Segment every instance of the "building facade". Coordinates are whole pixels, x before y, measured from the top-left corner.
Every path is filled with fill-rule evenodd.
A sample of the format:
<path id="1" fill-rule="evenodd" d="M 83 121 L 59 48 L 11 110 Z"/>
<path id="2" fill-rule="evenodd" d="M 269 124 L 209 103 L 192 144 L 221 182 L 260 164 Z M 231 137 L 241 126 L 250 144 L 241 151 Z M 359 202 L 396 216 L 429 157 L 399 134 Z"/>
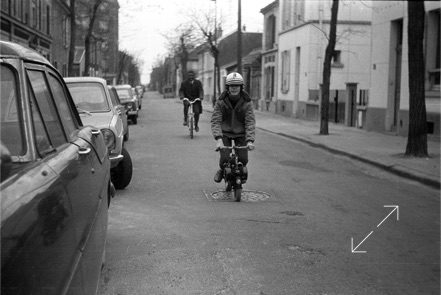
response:
<path id="1" fill-rule="evenodd" d="M 371 81 L 370 96 L 366 111 L 366 129 L 381 132 L 391 132 L 407 137 L 409 121 L 408 44 L 407 32 L 408 22 L 406 1 L 373 1 L 372 28 L 372 40 Z M 426 14 L 425 19 L 424 53 L 425 61 L 425 92 L 428 133 L 440 137 L 440 2 L 424 1 Z"/>
<path id="2" fill-rule="evenodd" d="M 52 55 L 52 43 L 54 42 L 52 16 L 52 0 L 29 1 L 7 0 L 1 0 L 1 36 L 1 40 L 13 42 L 32 49 L 36 51 L 51 61 Z"/>
<path id="3" fill-rule="evenodd" d="M 1 40 L 14 42 L 33 49 L 48 59 L 64 77 L 68 75 L 68 60 L 71 37 L 70 14 L 70 0 L 42 0 L 34 1 L 12 0 L 1 0 Z M 109 84 L 115 84 L 115 78 L 117 74 L 119 56 L 118 55 L 118 20 L 119 6 L 117 0 L 106 0 L 100 5 L 98 17 L 95 23 L 91 45 L 90 58 L 91 64 L 90 75 L 105 78 Z M 84 75 L 85 52 L 84 47 L 84 30 L 89 21 L 88 16 L 90 1 L 77 1 L 76 24 L 77 24 L 74 63 L 73 67 L 77 76 Z"/>
<path id="4" fill-rule="evenodd" d="M 330 27 L 332 1 L 279 0 L 279 13 L 280 17 L 278 47 L 278 93 L 275 107 L 276 113 L 317 121 L 320 117 L 321 88 L 323 77 L 323 65 Z M 371 22 L 372 9 L 364 3 L 352 1 L 339 6 L 337 26 L 337 41 L 331 66 L 332 70 L 330 88 L 329 115 L 330 121 L 342 123 L 348 126 L 356 126 L 362 122 L 357 120 L 357 105 L 365 104 L 363 99 L 369 96 L 370 64 Z"/>
<path id="5" fill-rule="evenodd" d="M 260 102 L 260 109 L 266 111 L 275 112 L 275 102 L 277 101 L 278 63 L 278 45 L 279 23 L 280 20 L 279 15 L 279 0 L 276 0 L 260 10 L 263 16 L 264 31 L 262 41 L 262 55 L 261 59 L 262 67 L 262 74 L 261 89 L 262 98 Z"/>

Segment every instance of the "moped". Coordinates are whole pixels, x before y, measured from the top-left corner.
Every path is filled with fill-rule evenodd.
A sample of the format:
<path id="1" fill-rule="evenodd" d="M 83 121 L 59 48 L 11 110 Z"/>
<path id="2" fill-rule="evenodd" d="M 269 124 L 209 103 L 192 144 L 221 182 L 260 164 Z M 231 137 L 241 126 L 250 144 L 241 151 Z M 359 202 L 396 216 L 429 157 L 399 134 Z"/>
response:
<path id="1" fill-rule="evenodd" d="M 228 192 L 233 191 L 235 201 L 240 203 L 241 199 L 242 189 L 242 184 L 246 183 L 248 175 L 247 167 L 242 164 L 239 160 L 238 156 L 236 152 L 240 149 L 246 149 L 251 150 L 246 146 L 236 146 L 232 143 L 232 147 L 226 147 L 215 149 L 222 153 L 229 153 L 228 162 L 225 163 L 223 169 L 223 178 L 225 182 L 225 190 Z"/>

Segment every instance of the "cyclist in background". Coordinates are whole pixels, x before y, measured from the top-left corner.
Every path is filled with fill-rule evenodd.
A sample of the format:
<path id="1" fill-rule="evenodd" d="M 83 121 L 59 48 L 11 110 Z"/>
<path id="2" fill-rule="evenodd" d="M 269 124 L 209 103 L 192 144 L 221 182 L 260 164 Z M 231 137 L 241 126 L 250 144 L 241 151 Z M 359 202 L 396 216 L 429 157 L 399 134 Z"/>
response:
<path id="1" fill-rule="evenodd" d="M 214 138 L 217 142 L 216 149 L 231 146 L 233 138 L 236 146 L 247 146 L 249 149 L 242 149 L 237 151 L 238 159 L 245 167 L 248 162 L 248 150 L 254 149 L 255 131 L 255 117 L 250 96 L 247 92 L 243 90 L 244 86 L 243 78 L 238 72 L 231 72 L 226 79 L 226 90 L 220 95 L 215 104 L 211 120 L 211 128 Z M 223 177 L 223 169 L 224 163 L 228 162 L 229 153 L 221 150 L 219 163 L 220 169 L 215 173 L 214 182 L 221 182 Z"/>
<path id="2" fill-rule="evenodd" d="M 188 79 L 182 82 L 179 91 L 179 95 L 181 100 L 187 97 L 190 101 L 194 101 L 196 98 L 200 98 L 202 101 L 204 95 L 202 83 L 199 80 L 195 79 L 195 73 L 191 69 L 188 73 Z M 202 105 L 201 101 L 198 101 L 193 104 L 193 108 L 195 124 L 195 131 L 198 132 L 199 130 L 198 124 L 199 116 L 202 112 Z M 184 120 L 183 125 L 186 126 L 188 125 L 188 116 L 189 102 L 184 101 Z"/>

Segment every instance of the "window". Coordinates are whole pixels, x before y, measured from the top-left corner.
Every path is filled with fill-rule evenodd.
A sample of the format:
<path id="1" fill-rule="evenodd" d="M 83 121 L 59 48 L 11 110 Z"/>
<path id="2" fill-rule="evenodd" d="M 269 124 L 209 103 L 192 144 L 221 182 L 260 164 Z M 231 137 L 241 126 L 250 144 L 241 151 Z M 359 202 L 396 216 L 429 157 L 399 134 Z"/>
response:
<path id="1" fill-rule="evenodd" d="M 68 99 L 65 93 L 64 88 L 60 81 L 56 77 L 49 73 L 49 81 L 51 85 L 55 101 L 58 107 L 61 120 L 65 128 L 66 133 L 70 135 L 76 130 L 76 128 L 71 110 L 69 106 Z M 75 139 L 72 136 L 71 140 Z"/>
<path id="2" fill-rule="evenodd" d="M 26 151 L 23 139 L 22 125 L 17 104 L 17 82 L 13 72 L 9 67 L 2 65 L 0 73 L 1 73 L 0 87 L 1 103 L 0 109 L 1 119 L 1 139 L 3 143 L 8 149 L 12 156 L 20 156 L 24 155 Z"/>
<path id="3" fill-rule="evenodd" d="M 47 83 L 45 77 L 44 72 L 32 70 L 29 70 L 28 73 L 33 92 L 36 101 L 41 115 L 43 120 L 44 126 L 49 136 L 52 146 L 56 148 L 67 142 L 58 114 Z"/>
<path id="4" fill-rule="evenodd" d="M 427 28 L 425 45 L 426 47 L 426 66 L 428 77 L 426 85 L 426 90 L 438 92 L 440 91 L 440 35 L 440 10 L 436 10 L 428 13 L 426 20 L 427 21 L 426 28 Z"/>
<path id="5" fill-rule="evenodd" d="M 283 3 L 282 25 L 282 29 L 286 30 L 287 29 L 297 26 L 303 23 L 304 21 L 304 0 L 284 0 Z"/>
<path id="6" fill-rule="evenodd" d="M 290 51 L 285 50 L 285 51 L 282 52 L 282 77 L 281 90 L 283 93 L 287 93 L 289 91 L 290 71 Z"/>
<path id="7" fill-rule="evenodd" d="M 341 51 L 339 50 L 334 50 L 334 53 L 332 57 L 332 63 L 331 65 L 332 67 L 341 68 L 344 66 L 341 62 Z"/>
<path id="8" fill-rule="evenodd" d="M 70 39 L 70 18 L 66 16 L 64 16 L 63 19 L 63 25 L 62 36 L 62 40 L 64 48 L 68 48 Z"/>
<path id="9" fill-rule="evenodd" d="M 369 90 L 364 90 L 360 89 L 359 92 L 359 105 L 362 106 L 366 106 L 368 105 L 369 95 Z"/>

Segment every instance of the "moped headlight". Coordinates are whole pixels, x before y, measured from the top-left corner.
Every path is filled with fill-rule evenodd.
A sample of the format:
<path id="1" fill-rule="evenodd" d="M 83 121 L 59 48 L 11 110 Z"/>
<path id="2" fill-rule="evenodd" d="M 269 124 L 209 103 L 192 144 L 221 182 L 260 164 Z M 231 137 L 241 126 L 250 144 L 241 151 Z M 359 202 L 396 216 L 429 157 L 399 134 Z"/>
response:
<path id="1" fill-rule="evenodd" d="M 114 133 L 109 129 L 101 129 L 102 134 L 103 134 L 106 145 L 109 151 L 115 147 L 116 138 Z"/>

